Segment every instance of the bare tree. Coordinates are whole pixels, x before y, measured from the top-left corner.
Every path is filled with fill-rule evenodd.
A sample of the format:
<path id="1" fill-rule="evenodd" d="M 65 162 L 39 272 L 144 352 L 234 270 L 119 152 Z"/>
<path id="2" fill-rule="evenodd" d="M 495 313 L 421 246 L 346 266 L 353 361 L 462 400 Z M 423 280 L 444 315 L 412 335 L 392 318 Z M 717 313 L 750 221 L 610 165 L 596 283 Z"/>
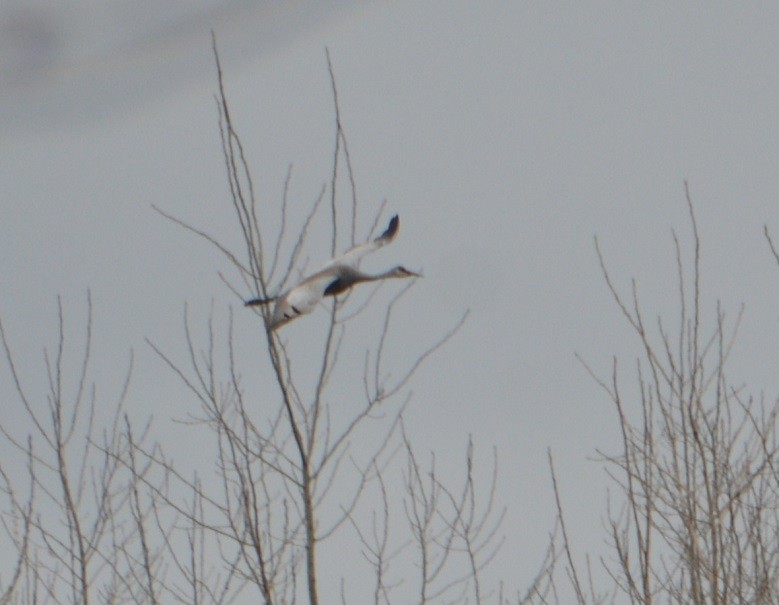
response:
<path id="1" fill-rule="evenodd" d="M 399 554 L 414 545 L 425 563 L 420 568 L 420 602 L 440 602 L 456 590 L 469 591 L 475 602 L 483 602 L 488 591 L 478 579 L 499 545 L 498 527 L 503 516 L 494 505 L 494 477 L 482 506 L 474 484 L 473 445 L 468 444 L 466 482 L 457 490 L 450 489 L 436 476 L 434 466 L 423 472 L 416 453 L 402 427 L 402 414 L 410 399 L 407 386 L 422 362 L 456 333 L 466 315 L 451 330 L 412 357 L 405 369 L 389 371 L 385 358 L 395 311 L 409 290 L 407 286 L 386 301 L 373 343 L 362 341 L 365 350 L 362 375 L 337 373 L 342 354 L 350 345 L 349 323 L 379 299 L 379 287 L 363 289 L 363 297 L 349 290 L 327 305 L 328 320 L 321 332 L 308 332 L 306 363 L 296 361 L 301 353 L 278 331 L 269 330 L 271 309 L 260 306 L 254 313 L 265 328 L 260 351 L 250 362 L 269 363 L 273 384 L 263 384 L 261 394 L 250 393 L 235 348 L 235 321 L 230 311 L 225 331 L 219 331 L 212 315 L 204 344 L 198 345 L 186 312 L 184 324 L 190 359 L 184 364 L 173 359 L 156 343 L 150 343 L 158 354 L 181 378 L 200 404 L 198 421 L 207 425 L 216 441 L 219 491 L 203 487 L 211 481 L 199 475 L 187 478 L 168 465 L 164 469 L 192 492 L 194 505 L 188 511 L 175 503 L 177 515 L 208 534 L 207 540 L 223 559 L 218 588 L 213 583 L 199 595 L 235 595 L 253 588 L 264 603 L 320 602 L 321 548 L 328 542 L 352 537 L 355 555 L 361 548 L 375 579 L 374 602 L 390 602 L 401 580 L 393 572 Z M 233 266 L 235 277 L 222 279 L 240 300 L 254 295 L 266 298 L 300 279 L 301 259 L 311 244 L 312 226 L 321 215 L 329 217 L 329 255 L 368 239 L 376 230 L 385 204 L 381 204 L 361 237 L 360 207 L 331 64 L 328 57 L 335 111 L 335 139 L 331 173 L 295 233 L 290 233 L 289 171 L 279 209 L 280 224 L 268 227 L 267 205 L 256 193 L 244 147 L 236 131 L 225 92 L 222 68 L 214 45 L 217 62 L 219 123 L 231 204 L 240 229 L 242 253 L 234 252 L 211 235 L 163 212 L 165 216 L 216 246 Z M 399 540 L 388 532 L 389 525 L 398 523 L 390 512 L 400 511 L 386 487 L 399 456 L 407 459 L 404 483 L 406 539 Z M 347 600 L 354 580 L 344 567 L 340 570 L 342 599 Z M 379 496 L 381 504 L 368 515 L 371 529 L 366 528 L 361 506 Z M 369 450 L 356 453 L 355 442 L 373 444 Z M 346 406 L 343 393 L 356 403 Z M 312 370 L 310 350 L 317 351 Z"/>
<path id="2" fill-rule="evenodd" d="M 121 415 L 133 366 L 131 355 L 125 380 L 112 405 L 99 393 L 92 376 L 92 302 L 88 295 L 83 343 L 71 344 L 62 303 L 58 298 L 58 336 L 52 349 L 44 349 L 45 393 L 24 383 L 6 331 L 0 322 L 0 337 L 21 414 L 16 414 L 13 428 L 2 422 L 0 430 L 5 442 L 18 455 L 8 454 L 0 465 L 0 477 L 7 504 L 2 517 L 9 548 L 17 560 L 0 602 L 21 603 L 157 602 L 153 596 L 161 578 L 156 549 L 143 542 L 150 509 L 147 499 L 138 492 L 138 485 L 152 482 L 148 466 L 142 469 L 132 462 L 133 442 L 130 421 Z M 100 409 L 110 411 L 106 418 Z"/>
<path id="3" fill-rule="evenodd" d="M 701 298 L 701 244 L 692 201 L 687 189 L 686 200 L 690 218 L 692 250 L 686 261 L 682 241 L 674 231 L 679 308 L 676 322 L 659 317 L 653 327 L 647 323 L 635 280 L 628 296 L 619 293 L 596 241 L 596 249 L 606 283 L 623 316 L 636 334 L 643 354 L 638 361 L 634 393 L 627 395 L 619 362 L 615 357 L 610 378 L 602 379 L 584 363 L 614 405 L 622 442 L 619 454 L 600 453 L 615 490 L 610 492 L 607 514 L 609 553 L 600 560 L 613 584 L 596 593 L 590 573 L 580 573 L 564 528 L 557 547 L 566 553 L 566 570 L 578 602 L 676 603 L 696 605 L 740 603 L 779 604 L 779 475 L 777 471 L 777 420 L 779 401 L 749 395 L 744 387 L 733 385 L 726 372 L 743 309 L 730 321 L 718 302 L 708 322 Z M 563 529 L 563 506 L 552 466 L 553 485 Z M 529 602 L 548 602 L 542 598 Z"/>
<path id="4" fill-rule="evenodd" d="M 150 422 L 139 428 L 124 411 L 133 364 L 131 355 L 126 378 L 111 406 L 98 391 L 93 375 L 91 295 L 87 299 L 83 341 L 77 347 L 58 300 L 59 336 L 44 356 L 45 394 L 24 384 L 8 335 L 0 322 L 0 332 L 6 363 L 27 428 L 0 424 L 0 434 L 17 456 L 0 462 L 0 513 L 12 566 L 0 578 L 0 603 L 145 603 L 224 604 L 246 601 L 274 604 L 333 601 L 332 590 L 339 590 L 342 602 L 353 602 L 368 577 L 373 603 L 484 603 L 495 598 L 497 592 L 482 576 L 500 546 L 503 511 L 496 503 L 497 453 L 481 472 L 469 437 L 460 482 L 444 480 L 432 453 L 428 464 L 404 426 L 403 414 L 411 399 L 409 385 L 420 366 L 458 331 L 467 313 L 437 340 L 420 346 L 401 363 L 389 360 L 396 314 L 410 288 L 405 286 L 388 297 L 380 285 L 338 295 L 326 308 L 326 324 L 318 323 L 303 348 L 270 328 L 270 309 L 261 308 L 252 316 L 262 336 L 249 356 L 241 355 L 232 309 L 221 324 L 213 310 L 200 338 L 185 306 L 183 327 L 187 358 L 178 361 L 159 343 L 148 343 L 191 392 L 193 405 L 186 420 L 192 432 L 206 430 L 213 453 L 213 467 L 192 471 L 149 438 Z M 216 45 L 219 127 L 232 209 L 239 225 L 238 253 L 205 232 L 159 210 L 163 215 L 213 244 L 226 257 L 232 272 L 222 281 L 239 299 L 279 292 L 301 277 L 305 258 L 325 220 L 331 254 L 371 237 L 382 218 L 385 204 L 357 216 L 361 207 L 341 116 L 332 65 L 327 57 L 335 109 L 335 139 L 330 176 L 300 220 L 289 198 L 291 168 L 273 222 L 268 219 L 270 205 L 255 192 L 246 152 L 235 129 L 225 91 Z M 349 326 L 375 307 L 382 308 L 372 333 L 356 334 Z M 323 568 L 338 579 L 322 586 Z M 267 377 L 257 384 L 246 375 Z"/>

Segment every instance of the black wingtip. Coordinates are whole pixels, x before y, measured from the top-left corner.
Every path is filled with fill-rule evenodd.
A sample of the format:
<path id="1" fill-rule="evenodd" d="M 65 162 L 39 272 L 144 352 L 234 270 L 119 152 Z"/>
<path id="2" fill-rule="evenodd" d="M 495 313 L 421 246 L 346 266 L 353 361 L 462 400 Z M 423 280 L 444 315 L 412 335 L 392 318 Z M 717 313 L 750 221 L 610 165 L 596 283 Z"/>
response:
<path id="1" fill-rule="evenodd" d="M 258 306 L 268 304 L 274 301 L 274 298 L 269 298 L 265 299 L 261 298 L 255 298 L 245 302 L 245 306 L 249 307 L 250 306 Z"/>
<path id="2" fill-rule="evenodd" d="M 399 216 L 396 214 L 391 218 L 388 226 L 384 233 L 380 237 L 380 239 L 392 239 L 396 234 L 398 230 L 399 226 Z"/>

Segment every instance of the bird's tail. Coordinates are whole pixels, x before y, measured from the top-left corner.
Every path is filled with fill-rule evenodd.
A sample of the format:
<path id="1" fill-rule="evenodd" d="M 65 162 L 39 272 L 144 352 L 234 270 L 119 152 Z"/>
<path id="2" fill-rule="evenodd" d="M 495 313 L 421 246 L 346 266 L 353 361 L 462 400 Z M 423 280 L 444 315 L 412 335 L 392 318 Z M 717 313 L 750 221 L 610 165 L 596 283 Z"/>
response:
<path id="1" fill-rule="evenodd" d="M 249 300 L 245 302 L 245 306 L 259 306 L 269 304 L 275 302 L 277 297 L 271 297 L 269 298 L 257 298 Z"/>

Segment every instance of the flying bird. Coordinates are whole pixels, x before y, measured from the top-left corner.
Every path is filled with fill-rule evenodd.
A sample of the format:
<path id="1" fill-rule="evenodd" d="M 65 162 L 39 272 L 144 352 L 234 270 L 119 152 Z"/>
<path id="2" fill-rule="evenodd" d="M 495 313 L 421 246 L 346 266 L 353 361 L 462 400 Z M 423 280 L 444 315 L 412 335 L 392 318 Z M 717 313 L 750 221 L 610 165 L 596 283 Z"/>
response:
<path id="1" fill-rule="evenodd" d="M 289 290 L 275 297 L 253 299 L 246 302 L 246 306 L 256 306 L 276 303 L 269 325 L 270 330 L 275 330 L 301 315 L 311 313 L 325 296 L 335 296 L 344 292 L 359 283 L 395 278 L 419 277 L 420 275 L 401 266 L 397 266 L 385 272 L 377 274 L 366 274 L 357 269 L 358 262 L 366 255 L 392 242 L 399 230 L 399 218 L 397 214 L 391 218 L 387 228 L 380 236 L 368 242 L 353 247 L 342 255 L 331 260 L 317 272 L 303 280 Z"/>

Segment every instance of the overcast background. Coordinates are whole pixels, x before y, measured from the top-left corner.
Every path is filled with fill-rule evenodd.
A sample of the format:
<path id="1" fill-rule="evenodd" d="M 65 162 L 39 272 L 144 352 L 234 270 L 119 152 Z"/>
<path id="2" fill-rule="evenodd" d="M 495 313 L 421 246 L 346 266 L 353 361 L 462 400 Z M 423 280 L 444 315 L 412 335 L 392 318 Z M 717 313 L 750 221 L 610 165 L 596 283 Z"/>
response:
<path id="1" fill-rule="evenodd" d="M 573 2 L 544 3 L 462 2 L 283 3 L 209 0 L 166 2 L 149 11 L 136 2 L 3 0 L 0 17 L 0 315 L 20 360 L 22 374 L 33 383 L 43 377 L 41 349 L 56 336 L 56 295 L 61 294 L 68 318 L 81 320 L 86 289 L 92 290 L 101 389 L 117 393 L 131 348 L 137 356 L 129 407 L 138 418 L 154 413 L 169 449 L 186 448 L 186 430 L 170 424 L 189 400 L 143 341 L 148 337 L 172 352 L 183 351 L 181 312 L 186 301 L 195 321 L 204 322 L 212 305 L 219 318 L 239 303 L 216 277 L 227 265 L 215 251 L 154 213 L 152 203 L 238 247 L 239 240 L 229 208 L 213 95 L 216 84 L 209 30 L 217 33 L 234 120 L 245 144 L 257 188 L 269 203 L 279 200 L 288 164 L 294 163 L 292 202 L 303 212 L 329 177 L 333 132 L 333 112 L 324 48 L 330 48 L 366 227 L 383 198 L 401 217 L 401 235 L 370 267 L 402 263 L 425 274 L 404 303 L 394 342 L 415 352 L 451 327 L 466 308 L 472 311 L 462 332 L 418 373 L 408 420 L 423 447 L 438 452 L 441 460 L 461 454 L 470 432 L 486 460 L 495 444 L 500 456 L 500 501 L 509 507 L 496 573 L 522 588 L 541 556 L 554 518 L 545 449 L 555 454 L 572 536 L 581 551 L 601 552 L 605 473 L 593 459 L 596 448 L 615 451 L 616 416 L 574 353 L 607 376 L 615 353 L 629 368 L 638 350 L 599 273 L 592 237 L 597 235 L 616 284 L 626 292 L 634 275 L 647 316 L 675 312 L 676 280 L 671 229 L 676 228 L 689 250 L 685 179 L 696 208 L 702 242 L 704 311 L 713 323 L 717 298 L 733 317 L 743 301 L 746 310 L 730 378 L 772 398 L 779 390 L 775 351 L 779 324 L 779 271 L 761 232 L 765 223 L 779 238 L 779 76 L 779 6 L 770 4 Z M 8 372 L 0 372 L 3 423 L 12 423 L 21 410 L 8 395 Z M 285 328 L 292 339 L 321 324 L 307 318 Z M 240 311 L 240 331 L 259 330 L 256 318 Z"/>

